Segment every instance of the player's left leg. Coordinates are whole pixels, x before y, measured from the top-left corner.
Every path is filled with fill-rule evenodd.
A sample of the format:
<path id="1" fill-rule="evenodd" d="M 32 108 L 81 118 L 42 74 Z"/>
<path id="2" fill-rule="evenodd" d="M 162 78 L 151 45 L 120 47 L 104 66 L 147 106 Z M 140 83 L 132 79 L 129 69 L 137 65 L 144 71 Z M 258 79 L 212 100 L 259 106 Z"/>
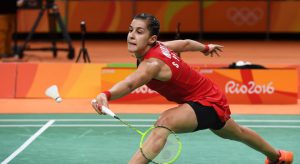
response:
<path id="1" fill-rule="evenodd" d="M 215 130 L 211 129 L 212 132 L 223 138 L 232 140 L 239 141 L 266 155 L 269 159 L 273 160 L 277 160 L 279 156 L 278 151 L 267 142 L 254 131 L 246 127 L 241 126 L 234 121 L 233 119 L 229 119 L 226 123 L 224 127 L 219 130 Z"/>

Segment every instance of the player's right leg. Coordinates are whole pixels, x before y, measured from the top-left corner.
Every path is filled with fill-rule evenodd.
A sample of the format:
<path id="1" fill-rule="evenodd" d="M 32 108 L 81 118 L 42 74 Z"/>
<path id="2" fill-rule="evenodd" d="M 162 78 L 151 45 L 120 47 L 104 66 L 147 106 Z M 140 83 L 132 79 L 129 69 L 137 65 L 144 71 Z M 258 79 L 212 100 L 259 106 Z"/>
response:
<path id="1" fill-rule="evenodd" d="M 133 157 L 129 163 L 139 163 L 137 164 L 149 163 L 148 159 L 154 159 L 161 150 L 165 144 L 170 133 L 170 131 L 164 128 L 154 128 L 151 132 L 151 133 L 147 138 L 145 142 L 143 143 L 142 150 L 141 149 L 138 150 Z M 141 150 L 142 151 L 144 152 L 142 154 Z"/>
<path id="2" fill-rule="evenodd" d="M 159 118 L 155 124 L 155 126 L 163 126 L 168 128 L 178 133 L 191 132 L 195 130 L 197 126 L 197 119 L 195 113 L 190 105 L 186 104 L 183 104 L 176 107 L 167 110 L 162 113 Z M 153 151 L 158 152 L 162 149 L 165 142 L 169 134 L 164 128 L 155 128 L 155 130 L 150 134 L 149 139 L 148 141 L 148 138 L 144 144 L 143 149 L 143 151 L 149 152 L 151 150 L 155 150 Z M 131 164 L 145 164 L 149 162 L 143 155 L 139 149 L 133 156 L 131 160 L 128 162 Z"/>

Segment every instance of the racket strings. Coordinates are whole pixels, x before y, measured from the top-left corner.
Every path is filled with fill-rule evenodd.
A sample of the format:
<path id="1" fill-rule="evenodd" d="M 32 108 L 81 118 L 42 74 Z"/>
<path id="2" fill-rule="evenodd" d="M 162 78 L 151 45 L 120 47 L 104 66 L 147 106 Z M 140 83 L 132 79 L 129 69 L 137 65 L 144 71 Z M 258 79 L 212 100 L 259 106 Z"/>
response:
<path id="1" fill-rule="evenodd" d="M 160 152 L 153 160 L 158 162 L 163 163 L 167 161 L 172 161 L 173 158 L 175 158 L 180 148 L 179 147 L 178 140 L 174 134 L 170 134 L 168 137 L 166 142 L 163 148 Z"/>

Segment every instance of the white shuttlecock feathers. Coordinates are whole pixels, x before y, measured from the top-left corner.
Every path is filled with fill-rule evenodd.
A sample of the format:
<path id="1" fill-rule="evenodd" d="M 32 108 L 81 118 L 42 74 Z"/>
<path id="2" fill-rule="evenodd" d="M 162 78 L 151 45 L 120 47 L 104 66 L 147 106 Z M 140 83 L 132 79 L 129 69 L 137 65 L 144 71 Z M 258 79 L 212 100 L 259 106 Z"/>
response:
<path id="1" fill-rule="evenodd" d="M 46 89 L 45 94 L 49 97 L 53 99 L 58 103 L 62 102 L 62 99 L 59 94 L 57 85 L 54 85 L 50 86 L 50 87 Z"/>

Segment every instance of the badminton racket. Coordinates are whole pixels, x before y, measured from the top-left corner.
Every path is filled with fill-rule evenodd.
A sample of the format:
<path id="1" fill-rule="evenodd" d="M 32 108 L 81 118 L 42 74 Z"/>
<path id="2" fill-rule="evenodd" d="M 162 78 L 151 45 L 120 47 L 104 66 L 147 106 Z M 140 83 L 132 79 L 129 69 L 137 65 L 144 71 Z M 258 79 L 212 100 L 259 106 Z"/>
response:
<path id="1" fill-rule="evenodd" d="M 169 164 L 173 163 L 177 160 L 180 155 L 182 147 L 182 142 L 181 142 L 179 137 L 177 136 L 175 132 L 168 128 L 163 126 L 152 126 L 149 128 L 144 132 L 143 132 L 124 121 L 118 116 L 114 113 L 108 108 L 104 106 L 102 106 L 102 113 L 106 114 L 118 120 L 125 125 L 136 132 L 141 135 L 139 146 L 141 152 L 144 157 L 150 162 L 152 162 L 156 164 Z M 167 140 L 163 140 L 162 144 L 163 148 L 159 150 L 155 150 L 154 148 L 149 148 L 149 144 L 148 140 L 152 140 L 149 136 L 153 135 L 153 133 L 162 133 L 166 135 L 168 135 Z M 92 100 L 92 104 L 94 104 L 98 102 L 96 100 Z M 96 110 L 98 113 L 100 112 Z M 152 146 L 151 144 L 150 147 Z"/>

